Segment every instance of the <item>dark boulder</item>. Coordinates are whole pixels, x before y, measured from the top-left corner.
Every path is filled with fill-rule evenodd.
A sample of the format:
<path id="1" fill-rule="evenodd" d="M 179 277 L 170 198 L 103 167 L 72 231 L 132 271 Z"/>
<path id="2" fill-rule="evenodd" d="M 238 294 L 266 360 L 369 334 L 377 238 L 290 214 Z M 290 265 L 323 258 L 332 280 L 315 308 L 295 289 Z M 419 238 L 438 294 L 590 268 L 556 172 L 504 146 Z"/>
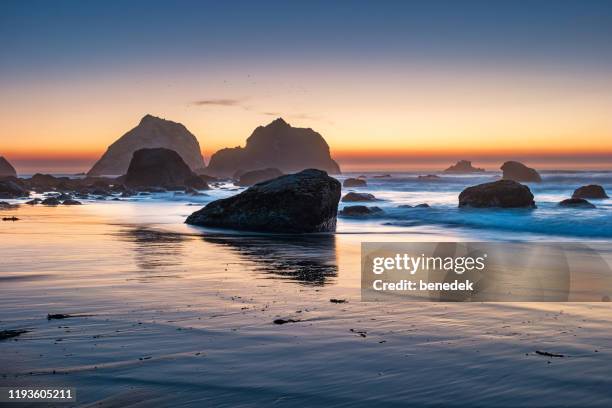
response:
<path id="1" fill-rule="evenodd" d="M 18 179 L 13 177 L 7 177 L 0 180 L 0 198 L 17 198 L 28 197 L 30 193 L 25 187 L 21 185 Z"/>
<path id="2" fill-rule="evenodd" d="M 461 160 L 444 170 L 445 173 L 453 173 L 457 174 L 474 173 L 484 172 L 485 170 L 481 168 L 477 168 L 472 166 L 472 162 L 465 160 Z"/>
<path id="3" fill-rule="evenodd" d="M 303 233 L 335 231 L 337 211 L 341 188 L 340 183 L 322 170 L 309 169 L 298 173 L 283 176 L 257 184 L 234 196 L 224 199 L 213 201 L 187 218 L 186 223 L 210 227 L 269 232 Z"/>
<path id="4" fill-rule="evenodd" d="M 378 201 L 376 197 L 372 194 L 366 193 L 364 193 L 348 192 L 342 199 L 343 202 L 365 202 Z"/>
<path id="5" fill-rule="evenodd" d="M 67 199 L 62 202 L 63 205 L 81 205 L 82 203 L 76 200 L 72 199 Z"/>
<path id="6" fill-rule="evenodd" d="M 588 208 L 595 208 L 597 207 L 588 201 L 582 198 L 569 198 L 559 202 L 559 206 L 567 207 Z"/>
<path id="7" fill-rule="evenodd" d="M 481 208 L 490 207 L 513 208 L 535 208 L 534 196 L 528 187 L 512 180 L 498 180 L 500 181 L 491 182 L 469 187 L 462 191 L 459 196 L 459 207 L 470 207 Z"/>
<path id="8" fill-rule="evenodd" d="M 239 176 L 239 180 L 235 184 L 239 186 L 250 186 L 258 183 L 276 178 L 282 176 L 283 174 L 279 169 L 273 168 L 268 168 L 264 169 L 255 170 L 243 173 Z"/>
<path id="9" fill-rule="evenodd" d="M 53 206 L 60 205 L 61 203 L 62 202 L 55 197 L 51 197 L 44 199 L 41 203 L 42 205 Z"/>
<path id="10" fill-rule="evenodd" d="M 501 167 L 503 174 L 502 178 L 505 180 L 511 180 L 519 182 L 540 182 L 542 181 L 541 177 L 538 172 L 534 169 L 530 168 L 519 162 L 513 161 L 506 161 Z"/>
<path id="11" fill-rule="evenodd" d="M 4 157 L 0 156 L 0 177 L 16 177 L 17 175 L 15 168 L 7 161 Z"/>
<path id="12" fill-rule="evenodd" d="M 414 206 L 406 204 L 400 205 L 396 208 L 430 208 L 430 205 L 426 203 L 422 203 Z"/>
<path id="13" fill-rule="evenodd" d="M 345 187 L 363 187 L 367 186 L 367 184 L 366 180 L 358 178 L 346 178 L 348 179 L 344 180 L 343 185 Z"/>
<path id="14" fill-rule="evenodd" d="M 197 179 L 202 183 L 206 183 L 194 173 L 183 160 L 179 154 L 172 150 L 161 148 L 153 148 L 151 149 L 143 149 L 135 151 L 124 179 L 125 185 L 129 187 L 165 187 L 185 186 Z M 196 186 L 189 185 L 191 188 Z"/>
<path id="15" fill-rule="evenodd" d="M 585 185 L 587 186 L 582 186 L 575 190 L 571 198 L 599 199 L 609 198 L 605 191 L 603 187 L 599 185 Z"/>
<path id="16" fill-rule="evenodd" d="M 379 215 L 383 213 L 383 211 L 381 208 L 374 206 L 370 207 L 362 205 L 358 205 L 354 206 L 348 206 L 343 208 L 339 213 L 342 217 L 363 217 L 375 215 Z"/>

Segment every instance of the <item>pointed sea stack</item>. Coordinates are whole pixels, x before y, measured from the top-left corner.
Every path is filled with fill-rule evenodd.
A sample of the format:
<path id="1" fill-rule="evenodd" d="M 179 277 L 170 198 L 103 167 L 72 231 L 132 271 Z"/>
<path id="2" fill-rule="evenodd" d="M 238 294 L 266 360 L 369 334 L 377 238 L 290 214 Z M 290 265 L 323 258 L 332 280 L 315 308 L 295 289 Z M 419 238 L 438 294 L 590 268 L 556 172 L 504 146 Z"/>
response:
<path id="1" fill-rule="evenodd" d="M 292 173 L 311 168 L 322 170 L 332 174 L 340 174 L 340 169 L 337 163 L 331 158 L 329 146 L 320 134 L 309 128 L 296 128 L 291 126 L 280 117 L 266 126 L 258 126 L 247 140 L 244 148 L 240 147 L 221 149 L 212 156 L 209 165 L 204 172 L 209 175 L 226 177 L 234 175 L 237 171 L 246 172 L 266 168 L 276 168 L 285 173 Z"/>
<path id="2" fill-rule="evenodd" d="M 16 177 L 17 175 L 15 168 L 7 161 L 4 157 L 0 156 L 0 177 Z"/>
<path id="3" fill-rule="evenodd" d="M 88 176 L 113 175 L 121 175 L 126 173 L 134 152 L 144 148 L 164 148 L 176 151 L 192 171 L 205 166 L 199 143 L 194 135 L 188 131 L 184 125 L 150 115 L 145 115 L 138 125 L 113 143 L 88 173 Z"/>
<path id="4" fill-rule="evenodd" d="M 477 173 L 484 172 L 485 170 L 481 168 L 477 168 L 473 167 L 471 161 L 463 160 L 459 160 L 456 164 L 451 166 L 444 170 L 444 173 L 458 174 L 462 174 Z"/>

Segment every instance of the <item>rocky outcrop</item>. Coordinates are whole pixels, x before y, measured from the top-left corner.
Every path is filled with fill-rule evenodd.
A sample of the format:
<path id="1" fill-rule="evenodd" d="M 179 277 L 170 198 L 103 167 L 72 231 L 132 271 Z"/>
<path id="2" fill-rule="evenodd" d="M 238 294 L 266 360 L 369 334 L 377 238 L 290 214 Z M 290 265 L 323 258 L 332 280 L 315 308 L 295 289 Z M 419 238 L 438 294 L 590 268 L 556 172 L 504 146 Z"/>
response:
<path id="1" fill-rule="evenodd" d="M 341 201 L 344 202 L 367 202 L 378 201 L 378 199 L 372 194 L 367 193 L 363 193 L 349 192 L 343 197 Z"/>
<path id="2" fill-rule="evenodd" d="M 513 161 L 506 161 L 501 167 L 503 174 L 502 178 L 506 180 L 511 180 L 519 182 L 540 182 L 542 181 L 541 177 L 538 172 L 534 169 L 530 168 L 519 162 Z"/>
<path id="3" fill-rule="evenodd" d="M 110 175 L 121 175 L 126 173 L 133 155 L 138 150 L 145 148 L 164 148 L 176 151 L 192 171 L 205 166 L 198 141 L 194 135 L 186 129 L 184 125 L 149 115 L 145 115 L 138 125 L 113 143 L 88 173 L 89 176 Z"/>
<path id="4" fill-rule="evenodd" d="M 459 194 L 459 207 L 472 207 L 479 208 L 490 207 L 513 208 L 535 208 L 534 196 L 528 187 L 512 180 L 500 180 L 494 182 L 486 183 L 466 188 Z"/>
<path id="5" fill-rule="evenodd" d="M 344 217 L 365 217 L 375 215 L 381 215 L 384 211 L 380 208 L 375 206 L 370 207 L 362 205 L 358 205 L 354 206 L 349 206 L 345 207 L 341 210 L 339 214 Z"/>
<path id="6" fill-rule="evenodd" d="M 7 161 L 4 157 L 0 156 L 0 177 L 16 177 L 17 175 L 15 168 Z"/>
<path id="7" fill-rule="evenodd" d="M 155 148 L 151 149 L 143 149 L 135 151 L 127 172 L 123 180 L 126 186 L 133 188 L 152 187 L 175 188 L 193 187 L 197 189 L 208 188 L 205 182 L 191 170 L 178 153 L 172 150 L 161 148 Z"/>
<path id="8" fill-rule="evenodd" d="M 602 186 L 598 185 L 585 185 L 587 186 L 582 186 L 575 190 L 571 198 L 597 199 L 602 199 L 609 198 L 605 190 Z"/>
<path id="9" fill-rule="evenodd" d="M 322 170 L 332 174 L 340 174 L 340 167 L 331 157 L 328 145 L 320 134 L 309 128 L 294 128 L 280 118 L 265 126 L 257 127 L 247 140 L 244 148 L 240 147 L 221 149 L 212 156 L 209 165 L 206 169 L 206 174 L 214 176 L 232 176 L 237 170 L 248 171 L 271 167 L 279 169 L 282 173 L 292 173 L 311 168 Z"/>
<path id="10" fill-rule="evenodd" d="M 335 231 L 337 212 L 341 188 L 340 183 L 322 170 L 309 169 L 298 173 L 283 176 L 257 184 L 234 196 L 224 199 L 213 201 L 187 218 L 186 223 L 201 226 L 267 232 L 304 233 Z"/>
<path id="11" fill-rule="evenodd" d="M 250 186 L 258 183 L 276 178 L 282 176 L 283 174 L 279 169 L 273 168 L 268 168 L 264 169 L 255 170 L 244 173 L 240 176 L 238 180 L 235 184 L 239 186 Z"/>
<path id="12" fill-rule="evenodd" d="M 345 187 L 365 187 L 368 185 L 367 184 L 366 180 L 359 178 L 346 178 L 348 179 L 344 180 L 343 185 Z"/>
<path id="13" fill-rule="evenodd" d="M 13 177 L 7 177 L 0 180 L 0 198 L 15 198 L 28 197 L 30 193 L 20 182 L 17 178 Z"/>
<path id="14" fill-rule="evenodd" d="M 444 170 L 445 173 L 453 173 L 458 174 L 475 173 L 484 172 L 485 170 L 481 168 L 477 168 L 472 166 L 472 162 L 465 160 L 461 160 Z"/>
<path id="15" fill-rule="evenodd" d="M 595 208 L 597 207 L 588 201 L 582 198 L 570 198 L 564 200 L 559 203 L 559 206 L 566 207 L 588 208 L 589 209 Z"/>

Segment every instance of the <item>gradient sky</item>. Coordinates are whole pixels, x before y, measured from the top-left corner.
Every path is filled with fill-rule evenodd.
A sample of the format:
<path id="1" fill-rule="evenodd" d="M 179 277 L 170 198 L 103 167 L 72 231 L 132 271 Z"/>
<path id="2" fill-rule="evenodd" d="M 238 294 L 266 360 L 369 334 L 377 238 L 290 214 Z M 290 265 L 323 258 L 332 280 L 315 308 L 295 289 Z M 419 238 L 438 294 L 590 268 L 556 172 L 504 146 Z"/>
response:
<path id="1" fill-rule="evenodd" d="M 207 157 L 221 147 L 241 145 L 255 127 L 281 116 L 294 126 L 311 127 L 323 134 L 344 168 L 387 169 L 406 167 L 429 168 L 465 157 L 492 169 L 507 158 L 521 158 L 545 167 L 612 167 L 612 2 L 608 1 L 320 1 L 173 1 L 4 1 L 0 15 L 0 153 L 13 161 L 20 172 L 39 170 L 85 170 L 114 141 L 148 113 L 183 123 L 197 136 Z"/>

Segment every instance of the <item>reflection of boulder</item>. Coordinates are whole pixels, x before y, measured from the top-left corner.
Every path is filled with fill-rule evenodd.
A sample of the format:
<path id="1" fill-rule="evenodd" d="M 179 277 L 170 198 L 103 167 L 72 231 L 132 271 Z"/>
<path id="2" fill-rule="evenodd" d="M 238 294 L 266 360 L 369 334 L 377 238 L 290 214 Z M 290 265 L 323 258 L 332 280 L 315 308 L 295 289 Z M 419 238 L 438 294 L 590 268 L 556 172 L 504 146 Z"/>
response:
<path id="1" fill-rule="evenodd" d="M 596 199 L 602 199 L 609 198 L 605 191 L 603 187 L 599 185 L 585 185 L 587 186 L 582 186 L 575 190 L 572 196 L 573 198 Z"/>
<path id="2" fill-rule="evenodd" d="M 534 208 L 535 204 L 533 195 L 528 187 L 512 180 L 501 180 L 493 182 L 486 183 L 466 188 L 459 194 L 459 207 L 473 207 L 477 208 L 488 207 L 515 208 L 521 207 L 528 208 Z"/>
<path id="3" fill-rule="evenodd" d="M 177 233 L 169 232 L 141 227 L 127 227 L 119 232 L 119 239 L 131 245 L 133 249 L 137 266 L 144 271 L 163 271 L 163 277 L 169 277 L 172 273 L 172 268 L 181 266 L 180 271 L 184 270 L 182 266 L 184 262 L 183 244 L 186 239 L 183 235 Z M 157 277 L 148 275 L 146 278 Z"/>
<path id="4" fill-rule="evenodd" d="M 207 188 L 206 183 L 198 176 L 193 173 L 189 167 L 175 151 L 163 148 L 155 148 L 151 149 L 141 149 L 135 152 L 131 161 L 126 175 L 124 179 L 125 184 L 130 187 L 184 187 L 186 186 L 200 189 Z"/>
<path id="5" fill-rule="evenodd" d="M 473 167 L 471 161 L 463 160 L 459 160 L 456 164 L 451 166 L 444 170 L 445 173 L 454 173 L 458 174 L 467 173 L 473 173 L 484 172 L 485 170 L 481 168 L 477 168 Z"/>
<path id="6" fill-rule="evenodd" d="M 559 206 L 567 207 L 586 208 L 595 208 L 597 207 L 588 201 L 582 198 L 569 198 L 559 202 Z"/>
<path id="7" fill-rule="evenodd" d="M 287 175 L 257 184 L 234 196 L 214 201 L 188 217 L 185 223 L 209 227 L 268 232 L 306 233 L 335 231 L 337 210 L 341 187 L 339 182 L 320 170 L 309 169 L 295 174 Z"/>
<path id="8" fill-rule="evenodd" d="M 501 167 L 503 174 L 502 178 L 506 180 L 511 180 L 521 182 L 540 182 L 542 181 L 541 177 L 538 172 L 534 169 L 530 168 L 519 162 L 513 161 L 506 161 Z"/>
<path id="9" fill-rule="evenodd" d="M 281 171 L 275 168 L 268 168 L 264 169 L 255 170 L 243 173 L 239 176 L 239 180 L 236 184 L 240 186 L 250 186 L 258 183 L 276 178 L 282 176 L 283 174 Z"/>
<path id="10" fill-rule="evenodd" d="M 283 119 L 279 118 L 266 126 L 260 126 L 256 128 L 248 139 L 244 148 L 240 147 L 221 149 L 212 156 L 209 165 L 206 169 L 207 174 L 215 176 L 233 176 L 237 170 L 248 171 L 271 167 L 279 169 L 282 173 L 292 173 L 311 168 L 323 170 L 331 174 L 340 174 L 340 168 L 330 155 L 329 146 L 320 134 L 309 128 L 295 128 L 286 123 Z"/>
<path id="11" fill-rule="evenodd" d="M 9 176 L 16 177 L 17 175 L 15 168 L 7 161 L 4 157 L 0 156 L 0 177 L 4 177 Z"/>
<path id="12" fill-rule="evenodd" d="M 248 236 L 243 233 L 239 235 L 209 235 L 201 236 L 204 241 L 231 249 L 239 253 L 244 259 L 245 263 L 255 263 L 257 272 L 268 274 L 272 277 L 290 280 L 309 285 L 324 285 L 337 276 L 337 269 L 335 243 L 335 235 L 291 235 L 277 236 L 269 235 L 265 236 L 259 235 Z"/>
<path id="13" fill-rule="evenodd" d="M 138 125 L 113 143 L 89 172 L 88 176 L 105 175 L 120 175 L 125 174 L 135 151 L 145 148 L 164 148 L 176 151 L 192 170 L 203 168 L 205 164 L 201 154 L 200 146 L 195 136 L 191 133 L 181 124 L 149 115 L 145 115 Z"/>

